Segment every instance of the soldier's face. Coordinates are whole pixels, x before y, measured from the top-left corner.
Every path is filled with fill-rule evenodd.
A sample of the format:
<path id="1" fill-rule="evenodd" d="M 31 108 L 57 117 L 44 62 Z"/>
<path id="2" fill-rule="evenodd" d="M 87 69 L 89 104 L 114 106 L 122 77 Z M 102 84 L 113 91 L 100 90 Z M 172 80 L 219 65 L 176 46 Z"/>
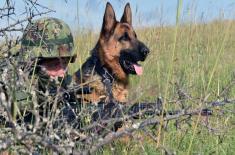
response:
<path id="1" fill-rule="evenodd" d="M 67 68 L 69 61 L 68 59 L 60 58 L 55 58 L 53 59 L 48 59 L 44 61 L 40 64 L 44 69 L 44 70 L 50 78 L 55 79 L 57 77 L 64 77 L 67 71 Z"/>

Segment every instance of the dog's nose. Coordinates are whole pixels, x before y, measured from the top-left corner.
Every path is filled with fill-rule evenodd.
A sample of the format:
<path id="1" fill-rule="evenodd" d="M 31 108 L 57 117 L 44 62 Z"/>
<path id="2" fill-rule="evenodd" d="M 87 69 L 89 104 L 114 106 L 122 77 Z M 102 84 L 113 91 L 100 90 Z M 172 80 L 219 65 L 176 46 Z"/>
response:
<path id="1" fill-rule="evenodd" d="M 147 56 L 150 51 L 149 50 L 147 47 L 143 47 L 141 50 L 141 51 L 145 57 L 146 56 Z"/>

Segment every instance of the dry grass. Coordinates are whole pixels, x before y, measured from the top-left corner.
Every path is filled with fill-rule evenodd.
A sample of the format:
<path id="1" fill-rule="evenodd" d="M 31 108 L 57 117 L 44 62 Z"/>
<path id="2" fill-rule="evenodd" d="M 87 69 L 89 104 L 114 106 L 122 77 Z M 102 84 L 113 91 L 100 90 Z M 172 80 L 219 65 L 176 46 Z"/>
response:
<path id="1" fill-rule="evenodd" d="M 131 102 L 144 101 L 154 101 L 158 95 L 164 97 L 166 105 L 165 109 L 178 108 L 181 106 L 170 102 L 178 99 L 177 90 L 177 86 L 184 90 L 190 96 L 195 100 L 188 101 L 187 106 L 200 107 L 202 102 L 196 99 L 216 100 L 224 97 L 229 98 L 233 98 L 235 93 L 235 88 L 233 85 L 228 91 L 224 91 L 228 84 L 234 80 L 235 52 L 234 54 L 235 46 L 235 25 L 233 21 L 215 21 L 208 24 L 188 24 L 180 25 L 175 36 L 176 27 L 155 27 L 136 30 L 139 39 L 143 41 L 150 48 L 151 53 L 145 62 L 143 62 L 144 72 L 143 76 L 131 76 L 130 99 Z M 208 120 L 209 126 L 219 132 L 212 132 L 206 127 L 202 125 L 205 118 L 195 117 L 190 125 L 185 125 L 179 130 L 175 129 L 173 123 L 170 123 L 169 127 L 166 132 L 163 128 L 159 136 L 159 130 L 152 131 L 159 137 L 159 142 L 158 146 L 169 148 L 179 154 L 190 154 L 194 153 L 198 154 L 232 154 L 235 152 L 234 121 L 234 114 L 223 114 L 217 113 Z M 140 140 L 134 140 L 127 145 L 117 142 L 113 149 L 109 146 L 102 151 L 106 154 L 121 152 L 124 154 L 150 154 L 163 153 L 157 149 L 157 144 L 149 138 L 144 136 L 142 142 L 137 142 Z M 71 66 L 71 72 L 77 69 L 85 60 L 89 55 L 89 51 L 94 47 L 99 34 L 94 34 L 89 31 L 77 33 L 76 40 L 76 45 L 78 57 L 76 65 Z M 234 106 L 227 108 L 233 110 Z"/>

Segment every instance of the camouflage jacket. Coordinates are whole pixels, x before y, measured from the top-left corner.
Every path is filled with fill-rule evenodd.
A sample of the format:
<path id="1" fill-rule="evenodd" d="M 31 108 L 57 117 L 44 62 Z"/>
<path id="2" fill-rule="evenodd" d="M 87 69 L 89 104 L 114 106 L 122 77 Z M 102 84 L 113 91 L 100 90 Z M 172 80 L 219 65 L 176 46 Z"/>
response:
<path id="1" fill-rule="evenodd" d="M 68 85 L 72 84 L 72 76 L 68 74 L 63 78 L 51 79 L 45 74 L 32 66 L 28 66 L 24 64 L 20 63 L 19 58 L 14 58 L 11 62 L 6 59 L 0 59 L 0 80 L 2 84 L 6 87 L 7 92 L 5 92 L 9 99 L 15 103 L 20 111 L 24 111 L 29 108 L 31 111 L 33 106 L 39 107 L 49 103 L 60 102 L 60 104 L 68 101 L 63 99 L 63 95 L 66 90 Z M 70 99 L 69 102 L 73 101 L 73 105 L 75 101 Z M 6 105 L 9 107 L 12 105 Z M 36 105 L 33 103 L 37 103 Z"/>

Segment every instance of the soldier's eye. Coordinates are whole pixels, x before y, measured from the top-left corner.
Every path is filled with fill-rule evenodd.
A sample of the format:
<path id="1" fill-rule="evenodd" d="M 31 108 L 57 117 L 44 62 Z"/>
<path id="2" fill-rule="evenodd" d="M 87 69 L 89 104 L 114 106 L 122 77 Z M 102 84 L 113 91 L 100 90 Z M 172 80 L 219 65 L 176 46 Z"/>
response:
<path id="1" fill-rule="evenodd" d="M 129 41 L 130 39 L 130 38 L 127 32 L 125 32 L 119 39 L 119 41 Z"/>

